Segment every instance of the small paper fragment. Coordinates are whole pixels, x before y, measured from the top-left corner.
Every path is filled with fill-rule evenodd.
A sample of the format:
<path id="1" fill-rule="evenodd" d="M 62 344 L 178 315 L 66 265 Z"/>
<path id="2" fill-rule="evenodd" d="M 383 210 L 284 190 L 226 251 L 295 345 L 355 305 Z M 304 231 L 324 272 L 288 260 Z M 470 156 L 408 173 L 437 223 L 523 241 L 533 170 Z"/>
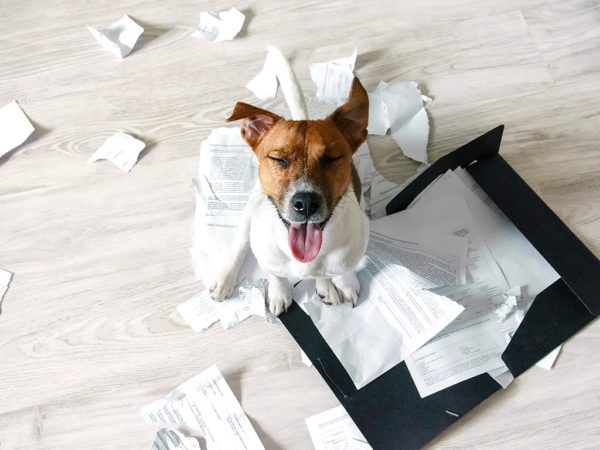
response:
<path id="1" fill-rule="evenodd" d="M 535 364 L 535 365 L 548 371 L 552 369 L 557 359 L 562 348 L 562 345 L 560 345 Z"/>
<path id="2" fill-rule="evenodd" d="M 265 304 L 265 293 L 264 280 L 260 280 L 245 280 L 240 286 L 238 291 L 239 293 L 238 297 L 231 298 L 217 304 L 219 312 L 219 319 L 224 329 L 226 330 L 238 324 L 252 315 L 266 317 Z"/>
<path id="3" fill-rule="evenodd" d="M 195 332 L 198 332 L 208 328 L 213 324 L 219 320 L 219 310 L 215 301 L 210 296 L 209 292 L 205 290 L 195 296 L 190 300 L 177 306 L 177 310 L 178 312 Z"/>
<path id="4" fill-rule="evenodd" d="M 325 102 L 338 105 L 347 101 L 354 77 L 353 73 L 357 56 L 357 49 L 355 48 L 353 53 L 349 56 L 325 62 L 311 64 L 310 70 L 311 76 L 316 88 L 316 95 L 319 101 Z"/>
<path id="5" fill-rule="evenodd" d="M 15 100 L 14 100 L 0 109 L 0 158 L 7 153 L 25 142 L 26 139 L 32 134 L 35 129 L 23 111 Z"/>
<path id="6" fill-rule="evenodd" d="M 268 50 L 262 70 L 246 84 L 246 88 L 253 92 L 256 96 L 258 98 L 262 100 L 276 98 L 278 87 L 278 82 L 276 74 L 275 64 L 272 56 L 272 52 Z"/>
<path id="7" fill-rule="evenodd" d="M 162 428 L 157 431 L 151 450 L 202 450 L 197 439 L 190 437 L 188 437 L 178 431 L 173 429 Z"/>
<path id="8" fill-rule="evenodd" d="M 311 361 L 304 351 L 301 350 L 301 359 L 302 363 L 308 367 L 313 367 L 313 365 Z"/>
<path id="9" fill-rule="evenodd" d="M 144 29 L 134 21 L 128 15 L 124 15 L 121 19 L 105 28 L 99 30 L 88 25 L 86 27 L 100 45 L 113 54 L 122 58 L 128 55 L 133 49 L 140 35 L 143 33 Z"/>
<path id="10" fill-rule="evenodd" d="M 305 420 L 315 450 L 371 450 L 371 447 L 342 405 L 307 418 Z"/>
<path id="11" fill-rule="evenodd" d="M 95 162 L 101 160 L 110 160 L 119 168 L 125 172 L 129 172 L 137 162 L 140 153 L 145 147 L 145 143 L 128 134 L 122 132 L 118 132 L 108 138 L 96 152 L 89 158 L 88 162 Z"/>
<path id="12" fill-rule="evenodd" d="M 2 310 L 2 301 L 5 294 L 8 289 L 10 282 L 12 278 L 12 273 L 3 269 L 0 269 L 0 314 Z"/>
<path id="13" fill-rule="evenodd" d="M 245 15 L 233 6 L 230 9 L 215 13 L 216 12 L 202 11 L 199 23 L 192 36 L 200 38 L 205 40 L 217 42 L 233 40 L 242 29 L 245 19 Z"/>
<path id="14" fill-rule="evenodd" d="M 493 312 L 497 320 L 501 323 L 505 321 L 509 315 L 513 313 L 517 307 L 518 304 L 521 299 L 522 295 L 520 287 L 513 287 L 507 291 L 503 294 L 504 298 L 504 302 L 496 307 Z"/>

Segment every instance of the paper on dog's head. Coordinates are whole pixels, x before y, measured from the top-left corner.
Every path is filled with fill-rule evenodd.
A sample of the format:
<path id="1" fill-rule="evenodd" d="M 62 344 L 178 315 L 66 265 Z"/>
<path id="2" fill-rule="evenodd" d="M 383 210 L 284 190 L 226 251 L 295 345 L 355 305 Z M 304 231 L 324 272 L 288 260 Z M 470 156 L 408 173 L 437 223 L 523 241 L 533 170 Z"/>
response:
<path id="1" fill-rule="evenodd" d="M 353 179 L 355 174 L 351 157 L 360 144 L 366 140 L 368 119 L 368 95 L 359 80 L 355 77 L 348 101 L 323 120 L 287 120 L 271 112 L 243 103 L 237 103 L 228 121 L 241 120 L 241 136 L 251 146 L 259 161 L 259 177 L 264 192 L 270 198 L 283 222 L 288 227 L 290 247 L 295 258 L 304 262 L 312 261 L 319 253 L 322 237 L 321 233 L 339 201 L 352 190 L 360 194 L 360 186 Z"/>

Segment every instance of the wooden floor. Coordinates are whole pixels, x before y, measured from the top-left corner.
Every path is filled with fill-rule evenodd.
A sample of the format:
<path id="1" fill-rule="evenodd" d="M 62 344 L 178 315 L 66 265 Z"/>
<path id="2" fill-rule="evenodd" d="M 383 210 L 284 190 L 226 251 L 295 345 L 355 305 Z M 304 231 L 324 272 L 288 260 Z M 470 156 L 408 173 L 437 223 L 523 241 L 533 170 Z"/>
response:
<path id="1" fill-rule="evenodd" d="M 600 255 L 600 6 L 596 0 L 454 1 L 284 2 L 243 0 L 235 5 L 247 15 L 247 24 L 236 41 L 213 44 L 190 37 L 201 10 L 229 8 L 227 1 L 152 1 L 0 0 L 0 106 L 16 98 L 37 127 L 32 140 L 0 161 L 0 267 L 15 273 L 0 316 L 0 449 L 149 449 L 154 431 L 140 419 L 139 408 L 214 363 L 220 367 L 268 449 L 300 450 L 312 448 L 303 418 L 336 405 L 336 400 L 314 369 L 302 366 L 298 347 L 282 326 L 269 326 L 255 317 L 226 332 L 218 328 L 194 335 L 174 309 L 203 287 L 192 275 L 189 252 L 193 200 L 192 179 L 197 173 L 199 145 L 213 127 L 221 126 L 236 100 L 248 101 L 286 113 L 282 101 L 260 102 L 243 86 L 262 67 L 266 44 L 277 44 L 291 59 L 316 110 L 307 64 L 350 54 L 356 44 L 360 52 L 356 73 L 370 91 L 383 79 L 417 80 L 434 101 L 429 108 L 432 124 L 430 154 L 433 160 L 500 123 L 507 124 L 502 154 L 596 255 Z M 596 322 L 567 343 L 552 373 L 534 368 L 433 442 L 433 449 L 579 449 L 600 447 L 600 324 Z M 108 25 L 127 12 L 147 29 L 134 53 L 122 61 L 100 48 L 83 25 Z M 86 160 L 109 134 L 126 130 L 150 144 L 131 174 L 122 173 L 110 163 L 87 164 Z M 380 171 L 400 182 L 414 172 L 415 164 L 403 158 L 389 136 L 369 138 Z"/>

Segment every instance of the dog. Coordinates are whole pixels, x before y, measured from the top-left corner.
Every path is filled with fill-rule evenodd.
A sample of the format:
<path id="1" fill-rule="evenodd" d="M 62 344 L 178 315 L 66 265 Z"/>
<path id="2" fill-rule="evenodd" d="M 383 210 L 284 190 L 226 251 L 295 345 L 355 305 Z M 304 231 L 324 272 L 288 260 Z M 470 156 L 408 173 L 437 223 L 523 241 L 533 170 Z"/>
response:
<path id="1" fill-rule="evenodd" d="M 253 193 L 243 214 L 230 260 L 209 287 L 211 297 L 219 302 L 231 294 L 249 246 L 262 269 L 267 273 L 267 301 L 270 311 L 276 316 L 286 311 L 292 303 L 292 285 L 289 279 L 315 279 L 317 292 L 325 303 L 333 305 L 348 302 L 356 305 L 360 288 L 355 270 L 367 248 L 369 232 L 369 221 L 361 205 L 361 183 L 351 157 L 367 137 L 369 101 L 367 93 L 358 79 L 354 78 L 348 100 L 324 120 L 287 120 L 273 113 L 238 101 L 228 121 L 241 120 L 241 134 L 257 157 L 259 164 L 259 184 Z"/>

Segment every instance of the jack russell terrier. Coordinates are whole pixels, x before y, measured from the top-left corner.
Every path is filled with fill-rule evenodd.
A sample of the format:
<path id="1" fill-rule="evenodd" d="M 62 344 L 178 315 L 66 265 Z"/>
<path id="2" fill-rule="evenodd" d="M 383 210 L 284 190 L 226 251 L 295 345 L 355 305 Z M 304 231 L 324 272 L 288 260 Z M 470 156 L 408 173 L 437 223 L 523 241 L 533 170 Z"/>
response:
<path id="1" fill-rule="evenodd" d="M 289 279 L 315 279 L 317 292 L 326 304 L 357 303 L 360 286 L 354 271 L 368 247 L 369 221 L 361 206 L 361 184 L 352 159 L 353 154 L 366 139 L 368 119 L 368 94 L 356 77 L 353 82 L 348 101 L 323 120 L 287 120 L 271 112 L 243 103 L 238 102 L 228 121 L 241 120 L 241 134 L 256 155 L 259 163 L 259 185 L 252 195 L 241 219 L 239 231 L 229 263 L 208 287 L 213 299 L 220 301 L 229 296 L 233 289 L 247 250 L 250 246 L 260 266 L 268 275 L 267 300 L 270 311 L 276 316 L 287 310 L 292 302 L 292 285 Z"/>

